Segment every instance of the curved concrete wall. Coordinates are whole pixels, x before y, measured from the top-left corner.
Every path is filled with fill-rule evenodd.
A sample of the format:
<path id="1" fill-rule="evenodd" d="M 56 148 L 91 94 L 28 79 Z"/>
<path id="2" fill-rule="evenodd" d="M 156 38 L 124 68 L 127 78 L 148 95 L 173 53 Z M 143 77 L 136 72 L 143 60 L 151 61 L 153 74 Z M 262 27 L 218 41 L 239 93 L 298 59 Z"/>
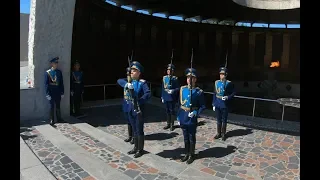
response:
<path id="1" fill-rule="evenodd" d="M 291 9 L 300 8 L 300 0 L 234 0 L 232 1 L 240 5 L 252 8 L 260 9 L 279 10 Z"/>
<path id="2" fill-rule="evenodd" d="M 29 20 L 29 14 L 26 14 L 20 13 L 20 61 L 27 61 L 28 59 L 28 38 Z"/>
<path id="3" fill-rule="evenodd" d="M 26 90 L 20 90 L 20 120 L 40 118 L 46 120 L 43 118 L 48 118 L 49 104 L 45 97 L 44 80 L 44 73 L 49 67 L 49 59 L 58 56 L 60 57 L 59 69 L 62 71 L 64 78 L 65 97 L 61 102 L 61 110 L 63 115 L 69 115 L 70 74 L 71 58 L 71 47 L 72 41 L 73 19 L 75 3 L 75 0 L 31 0 L 31 6 L 29 26 L 28 53 L 29 76 L 34 87 Z"/>

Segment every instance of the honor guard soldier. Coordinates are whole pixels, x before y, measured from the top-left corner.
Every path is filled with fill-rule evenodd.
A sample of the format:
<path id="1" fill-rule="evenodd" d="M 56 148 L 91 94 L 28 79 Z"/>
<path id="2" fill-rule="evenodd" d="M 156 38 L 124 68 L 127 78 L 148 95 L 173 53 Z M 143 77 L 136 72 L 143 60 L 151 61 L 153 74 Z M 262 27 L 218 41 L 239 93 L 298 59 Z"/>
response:
<path id="1" fill-rule="evenodd" d="M 180 86 L 178 80 L 179 79 L 175 76 L 173 76 L 173 73 L 175 69 L 175 66 L 172 64 L 168 64 L 167 69 L 167 75 L 163 76 L 162 89 L 162 94 L 161 99 L 163 104 L 164 103 L 166 108 L 167 120 L 167 124 L 163 129 L 169 129 L 172 131 L 174 130 L 174 126 L 175 112 L 175 106 L 177 102 L 177 97 L 173 94 L 178 91 Z"/>
<path id="2" fill-rule="evenodd" d="M 46 71 L 45 74 L 45 85 L 46 97 L 50 102 L 50 125 L 54 125 L 55 124 L 54 115 L 54 107 L 56 104 L 56 108 L 57 122 L 63 122 L 62 117 L 61 119 L 60 102 L 62 97 L 63 99 L 64 95 L 64 90 L 63 77 L 62 73 L 58 68 L 57 70 L 58 64 L 58 62 L 59 58 L 57 57 L 51 60 L 50 59 L 51 67 L 51 68 Z"/>
<path id="3" fill-rule="evenodd" d="M 124 88 L 124 96 L 122 105 L 122 109 L 124 114 L 124 116 L 127 121 L 128 134 L 128 138 L 123 141 L 127 142 L 131 142 L 129 143 L 134 144 L 134 137 L 133 128 L 131 123 L 129 119 L 129 115 L 131 103 L 132 99 L 130 95 L 129 89 L 128 88 Z M 127 78 L 131 78 L 130 73 L 131 75 L 130 68 L 129 66 L 126 70 L 127 76 Z M 128 82 L 128 79 L 124 78 L 122 79 L 118 79 L 118 84 L 119 84 L 124 81 Z"/>
<path id="4" fill-rule="evenodd" d="M 197 75 L 196 70 L 192 68 L 188 68 L 185 73 L 187 77 L 187 85 L 180 88 L 179 97 L 179 101 L 180 107 L 177 114 L 177 118 L 180 123 L 180 127 L 182 128 L 183 132 L 185 147 L 186 155 L 180 160 L 183 162 L 187 161 L 187 164 L 191 164 L 195 159 L 196 132 L 197 126 L 197 118 L 205 108 L 205 102 L 203 90 L 198 87 L 194 87 L 197 80 Z"/>
<path id="5" fill-rule="evenodd" d="M 131 71 L 130 69 L 131 74 L 132 82 L 128 82 L 122 78 L 118 82 L 119 85 L 129 90 L 131 98 L 128 102 L 127 109 L 128 107 L 128 113 L 130 122 L 131 122 L 134 134 L 134 148 L 127 154 L 134 154 L 134 158 L 137 158 L 143 155 L 144 143 L 144 120 L 142 114 L 144 112 L 145 104 L 150 98 L 151 94 L 150 90 L 146 81 L 142 79 L 140 79 L 140 75 L 143 71 L 143 66 L 139 62 L 135 61 L 131 63 Z"/>
<path id="6" fill-rule="evenodd" d="M 213 111 L 216 111 L 217 121 L 217 133 L 214 138 L 217 139 L 222 137 L 222 140 L 225 141 L 226 139 L 227 117 L 228 119 L 229 104 L 230 100 L 234 97 L 235 93 L 233 84 L 230 81 L 226 79 L 228 73 L 227 68 L 223 67 L 219 68 L 220 80 L 216 80 L 214 85 L 213 100 L 212 104 L 213 108 Z"/>
<path id="7" fill-rule="evenodd" d="M 75 116 L 81 116 L 80 111 L 80 107 L 82 95 L 84 92 L 83 76 L 83 72 L 81 71 L 80 70 L 80 64 L 77 60 L 74 64 L 72 73 L 71 74 L 71 92 L 72 106 L 73 112 Z"/>

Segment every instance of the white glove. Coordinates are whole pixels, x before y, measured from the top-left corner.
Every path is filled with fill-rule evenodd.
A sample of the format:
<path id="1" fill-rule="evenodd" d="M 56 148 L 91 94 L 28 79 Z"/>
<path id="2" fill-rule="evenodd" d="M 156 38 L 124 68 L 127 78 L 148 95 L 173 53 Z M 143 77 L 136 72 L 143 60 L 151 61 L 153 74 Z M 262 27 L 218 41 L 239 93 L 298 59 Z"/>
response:
<path id="1" fill-rule="evenodd" d="M 173 92 L 173 90 L 168 90 L 168 92 L 167 90 L 168 94 L 172 94 Z"/>
<path id="2" fill-rule="evenodd" d="M 51 100 L 51 96 L 47 95 L 46 98 L 50 101 Z"/>
<path id="3" fill-rule="evenodd" d="M 193 117 L 195 116 L 194 112 L 189 112 L 188 117 L 192 118 Z"/>
<path id="4" fill-rule="evenodd" d="M 134 89 L 134 88 L 132 84 L 133 83 L 128 83 L 124 86 L 127 87 L 129 89 Z"/>
<path id="5" fill-rule="evenodd" d="M 74 92 L 71 92 L 71 96 L 75 95 L 74 94 Z"/>
<path id="6" fill-rule="evenodd" d="M 228 99 L 228 96 L 223 96 L 222 99 L 224 101 Z"/>
<path id="7" fill-rule="evenodd" d="M 61 98 L 64 98 L 64 95 L 61 95 Z"/>
<path id="8" fill-rule="evenodd" d="M 162 103 L 164 103 L 164 99 L 161 98 Z"/>
<path id="9" fill-rule="evenodd" d="M 215 110 L 215 106 L 214 105 L 212 109 L 213 109 L 214 112 Z"/>

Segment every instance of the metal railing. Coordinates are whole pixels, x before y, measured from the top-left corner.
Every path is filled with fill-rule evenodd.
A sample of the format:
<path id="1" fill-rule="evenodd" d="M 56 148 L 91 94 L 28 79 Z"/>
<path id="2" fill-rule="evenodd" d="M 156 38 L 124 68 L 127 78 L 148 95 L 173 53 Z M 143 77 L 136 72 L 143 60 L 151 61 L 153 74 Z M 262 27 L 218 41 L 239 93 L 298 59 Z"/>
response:
<path id="1" fill-rule="evenodd" d="M 250 97 L 244 96 L 240 96 L 236 95 L 234 96 L 235 98 L 244 99 L 253 100 L 252 117 L 253 120 L 255 116 L 256 105 L 256 101 L 262 101 L 271 102 L 275 102 L 280 104 L 280 101 L 276 100 L 260 98 Z M 119 84 L 99 84 L 97 85 L 87 85 L 83 86 L 86 88 L 91 87 L 103 87 L 103 91 L 104 101 L 106 100 L 106 87 L 109 86 L 115 86 Z M 287 105 L 281 104 L 282 106 L 282 110 L 281 121 L 282 123 L 284 119 L 285 107 Z M 158 83 L 156 83 L 148 82 L 151 93 L 152 91 L 152 84 L 157 85 L 158 85 L 162 86 Z M 204 92 L 205 94 L 209 94 L 213 95 L 213 92 Z M 82 101 L 83 103 L 83 99 L 82 97 Z"/>

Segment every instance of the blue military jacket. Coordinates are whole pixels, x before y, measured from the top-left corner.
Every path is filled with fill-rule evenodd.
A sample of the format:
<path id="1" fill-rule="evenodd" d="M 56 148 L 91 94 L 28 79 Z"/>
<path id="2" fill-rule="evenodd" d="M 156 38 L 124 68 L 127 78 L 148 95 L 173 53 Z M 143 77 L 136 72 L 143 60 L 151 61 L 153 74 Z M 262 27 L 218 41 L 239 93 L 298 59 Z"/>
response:
<path id="1" fill-rule="evenodd" d="M 56 69 L 54 70 L 51 68 L 45 72 L 45 89 L 46 95 L 52 96 L 53 98 L 55 97 L 59 97 L 64 94 L 64 88 L 62 72 L 60 70 Z"/>
<path id="2" fill-rule="evenodd" d="M 151 94 L 150 90 L 146 81 L 142 79 L 138 80 L 132 80 L 133 88 L 134 86 L 134 91 L 132 95 L 133 96 L 138 99 L 138 103 L 142 112 L 143 112 L 144 108 L 144 104 L 151 98 Z M 125 86 L 127 82 L 127 79 L 125 78 L 121 79 L 118 79 L 117 83 L 122 87 L 124 88 L 123 110 L 125 112 L 129 112 L 133 110 L 134 110 L 133 100 L 131 98 L 129 91 Z"/>
<path id="3" fill-rule="evenodd" d="M 216 80 L 214 85 L 214 89 L 213 96 L 212 106 L 214 106 L 218 108 L 228 108 L 228 102 L 233 98 L 235 94 L 234 89 L 234 85 L 230 82 L 232 81 L 226 80 L 227 81 Z M 223 96 L 227 96 L 228 97 L 227 100 L 223 101 L 222 98 Z"/>
<path id="4" fill-rule="evenodd" d="M 179 87 L 180 87 L 178 79 L 176 76 L 171 76 L 171 86 L 170 83 L 170 76 L 168 75 L 164 76 L 163 75 L 162 86 L 162 93 L 161 97 L 165 102 L 168 101 L 177 101 L 177 99 L 175 95 L 174 95 L 176 91 L 179 91 Z M 168 94 L 167 90 L 172 90 L 175 91 L 171 94 Z"/>
<path id="5" fill-rule="evenodd" d="M 179 95 L 179 101 L 180 107 L 178 111 L 177 118 L 179 121 L 181 125 L 196 125 L 197 123 L 197 118 L 206 107 L 205 106 L 205 100 L 203 90 L 198 87 L 192 89 L 192 94 L 191 98 L 192 106 L 190 110 L 190 88 L 187 86 L 183 86 L 180 88 Z M 188 115 L 192 110 L 195 114 L 194 118 L 189 118 Z"/>
<path id="6" fill-rule="evenodd" d="M 83 92 L 84 87 L 83 78 L 83 72 L 79 71 L 73 71 L 71 74 L 71 90 L 72 92 L 76 91 Z"/>

